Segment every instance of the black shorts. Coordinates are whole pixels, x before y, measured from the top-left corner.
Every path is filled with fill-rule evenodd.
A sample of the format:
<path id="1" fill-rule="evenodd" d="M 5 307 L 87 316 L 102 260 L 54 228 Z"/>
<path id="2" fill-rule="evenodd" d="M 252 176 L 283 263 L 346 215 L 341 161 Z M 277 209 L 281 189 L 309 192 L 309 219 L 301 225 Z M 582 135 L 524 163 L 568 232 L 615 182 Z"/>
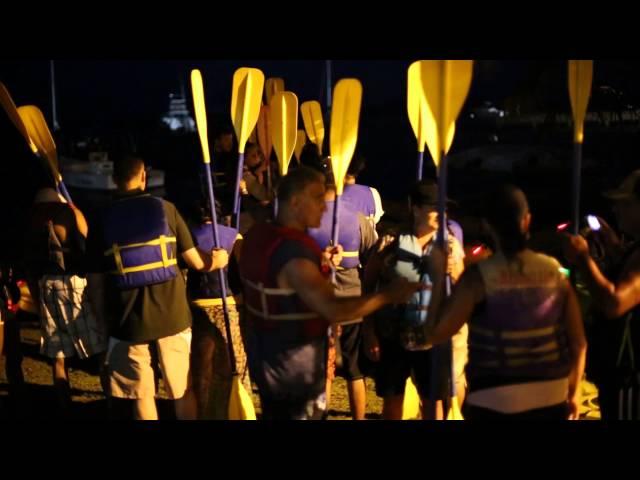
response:
<path id="1" fill-rule="evenodd" d="M 362 323 L 356 323 L 341 326 L 342 331 L 339 339 L 340 343 L 342 359 L 342 366 L 336 370 L 336 375 L 340 376 L 349 381 L 354 381 L 364 378 L 360 365 L 362 344 Z"/>
<path id="2" fill-rule="evenodd" d="M 284 398 L 275 399 L 268 396 L 260 395 L 262 413 L 261 420 L 322 420 L 325 416 L 326 410 L 326 395 L 324 392 L 315 398 Z"/>
<path id="3" fill-rule="evenodd" d="M 440 348 L 421 351 L 409 351 L 404 349 L 397 340 L 380 338 L 380 360 L 375 367 L 374 376 L 376 387 L 376 394 L 380 397 L 394 396 L 404 394 L 407 379 L 411 376 L 418 392 L 421 397 L 433 400 L 445 399 L 447 395 L 447 388 L 446 363 L 438 361 L 442 371 L 438 378 L 434 380 L 432 371 L 434 361 L 440 359 Z"/>

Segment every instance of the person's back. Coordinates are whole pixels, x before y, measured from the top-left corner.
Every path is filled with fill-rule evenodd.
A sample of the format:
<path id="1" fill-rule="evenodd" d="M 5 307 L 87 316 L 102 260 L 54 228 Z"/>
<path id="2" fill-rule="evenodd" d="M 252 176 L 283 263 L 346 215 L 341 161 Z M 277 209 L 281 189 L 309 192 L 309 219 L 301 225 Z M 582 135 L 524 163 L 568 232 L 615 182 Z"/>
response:
<path id="1" fill-rule="evenodd" d="M 173 335 L 189 327 L 191 320 L 186 295 L 186 283 L 177 266 L 177 254 L 193 246 L 189 232 L 173 204 L 162 199 L 152 197 L 141 190 L 118 195 L 113 203 L 103 212 L 101 224 L 95 226 L 90 239 L 94 259 L 99 259 L 101 271 L 108 272 L 106 314 L 109 320 L 111 336 L 123 340 L 142 342 Z M 146 214 L 152 211 L 156 225 L 149 227 L 149 218 Z M 157 242 L 146 247 L 127 247 L 132 245 Z"/>
<path id="2" fill-rule="evenodd" d="M 91 232 L 88 243 L 90 254 L 90 291 L 98 312 L 105 315 L 109 325 L 110 344 L 106 360 L 109 366 L 110 380 L 109 394 L 115 397 L 136 400 L 136 417 L 143 419 L 157 419 L 155 400 L 156 359 L 162 371 L 168 396 L 176 401 L 177 418 L 193 418 L 195 407 L 188 388 L 189 360 L 191 337 L 191 315 L 187 299 L 185 278 L 179 268 L 178 261 L 183 260 L 195 270 L 211 270 L 215 265 L 214 258 L 196 249 L 186 224 L 173 204 L 144 193 L 146 178 L 143 159 L 126 155 L 115 163 L 114 178 L 119 188 L 113 202 L 107 207 Z M 222 263 L 226 266 L 226 254 Z"/>
<path id="3" fill-rule="evenodd" d="M 351 203 L 369 219 L 373 222 L 374 225 L 377 224 L 384 213 L 379 193 L 375 188 L 364 185 L 356 184 L 349 184 L 344 186 L 343 199 Z"/>
<path id="4" fill-rule="evenodd" d="M 232 372 L 225 314 L 222 302 L 222 291 L 219 272 L 198 272 L 192 270 L 188 272 L 187 289 L 192 308 L 193 320 L 193 335 L 191 361 L 191 370 L 194 390 L 196 395 L 199 419 L 228 419 L 228 406 L 232 384 Z M 223 270 L 229 326 L 236 370 L 247 392 L 251 392 L 251 386 L 244 347 L 240 329 L 241 288 L 238 284 L 237 273 L 237 260 L 242 237 L 236 229 L 217 224 L 217 231 L 220 248 L 224 249 L 232 260 L 228 268 Z M 203 251 L 210 251 L 214 249 L 213 225 L 207 208 L 199 214 L 195 225 L 191 226 L 191 232 L 196 246 Z M 233 272 L 235 278 L 230 278 Z"/>
<path id="5" fill-rule="evenodd" d="M 85 294 L 87 284 L 85 269 L 85 237 L 87 233 L 87 225 L 83 215 L 77 208 L 64 202 L 56 192 L 53 180 L 48 173 L 42 172 L 43 188 L 38 191 L 31 211 L 29 231 L 25 245 L 25 255 L 28 267 L 30 288 L 38 305 L 42 331 L 40 351 L 51 360 L 53 377 L 59 404 L 64 412 L 71 403 L 66 358 L 76 356 L 83 360 L 106 350 L 106 339 L 105 325 L 97 317 Z"/>
<path id="6" fill-rule="evenodd" d="M 196 301 L 210 299 L 220 299 L 222 293 L 217 272 L 189 272 L 187 280 L 187 289 L 190 299 Z M 203 251 L 210 251 L 214 249 L 212 226 L 211 222 L 205 222 L 190 228 L 195 245 Z M 235 228 L 225 226 L 218 224 L 217 227 L 220 244 L 220 248 L 224 249 L 230 256 L 233 252 L 235 243 L 243 238 Z M 227 296 L 232 297 L 237 293 L 240 293 L 238 284 L 229 281 L 229 272 L 227 269 L 224 276 L 226 283 L 226 290 Z M 201 302 L 203 306 L 208 302 Z"/>
<path id="7" fill-rule="evenodd" d="M 381 198 L 377 189 L 356 183 L 358 177 L 365 167 L 365 158 L 357 153 L 350 162 L 345 180 L 345 184 L 342 198 L 354 205 L 356 209 L 364 214 L 372 223 L 374 228 L 384 214 Z"/>
<path id="8" fill-rule="evenodd" d="M 492 229 L 498 252 L 466 270 L 452 296 L 447 302 L 432 336 L 433 343 L 440 343 L 464 323 L 469 323 L 469 360 L 467 367 L 469 393 L 466 400 L 466 416 L 472 419 L 578 419 L 580 388 L 586 354 L 586 342 L 580 313 L 575 294 L 556 260 L 527 248 L 531 216 L 526 198 L 522 191 L 512 186 L 507 186 L 494 191 L 487 200 L 487 220 Z M 434 287 L 434 295 L 439 296 L 442 286 Z"/>
<path id="9" fill-rule="evenodd" d="M 342 297 L 357 297 L 362 294 L 361 275 L 361 267 L 363 262 L 373 249 L 377 240 L 377 234 L 371 222 L 348 201 L 340 201 L 340 208 L 338 244 L 343 247 L 342 260 L 335 272 L 335 295 Z M 334 370 L 346 379 L 353 419 L 364 419 L 366 404 L 366 392 L 363 373 L 361 367 L 362 361 L 360 354 L 362 343 L 362 317 L 337 328 L 330 338 L 328 381 L 327 389 L 329 399 Z M 326 194 L 326 210 L 323 215 L 319 228 L 308 229 L 309 234 L 323 250 L 333 244 L 331 239 L 335 202 L 335 189 L 331 185 Z M 332 345 L 338 341 L 341 355 L 341 362 L 336 362 L 336 347 Z"/>
<path id="10" fill-rule="evenodd" d="M 509 260 L 500 252 L 477 264 L 485 292 L 485 302 L 478 306 L 470 321 L 468 379 L 473 390 L 474 383 L 486 386 L 492 381 L 502 385 L 547 379 L 565 378 L 569 370 L 568 354 L 563 316 L 568 292 L 568 282 L 560 270 L 560 264 L 554 258 L 525 249 Z M 500 338 L 498 346 L 495 338 Z"/>
<path id="11" fill-rule="evenodd" d="M 356 208 L 348 202 L 342 201 L 340 205 L 339 234 L 338 242 L 343 248 L 342 261 L 336 272 L 336 284 L 338 291 L 346 290 L 345 294 L 359 295 L 361 290 L 358 269 L 361 263 L 360 255 L 362 250 L 367 250 L 373 247 L 377 238 L 375 231 L 362 224 L 364 217 Z M 331 200 L 326 201 L 327 208 L 323 215 L 320 227 L 308 229 L 308 234 L 316 241 L 321 249 L 330 246 L 335 202 Z M 369 234 L 365 240 L 367 248 L 361 248 L 364 231 Z"/>

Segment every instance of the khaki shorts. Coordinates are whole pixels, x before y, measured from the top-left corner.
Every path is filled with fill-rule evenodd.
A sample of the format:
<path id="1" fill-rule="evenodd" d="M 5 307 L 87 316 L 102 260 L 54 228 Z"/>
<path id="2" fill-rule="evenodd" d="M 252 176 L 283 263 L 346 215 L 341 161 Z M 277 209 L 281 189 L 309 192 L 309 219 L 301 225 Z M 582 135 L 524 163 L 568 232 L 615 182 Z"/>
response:
<path id="1" fill-rule="evenodd" d="M 183 397 L 189 386 L 189 375 L 191 336 L 191 327 L 175 335 L 148 342 L 136 343 L 110 338 L 108 353 L 106 359 L 109 371 L 111 396 L 118 398 L 137 399 L 155 397 L 156 393 L 156 376 L 157 366 L 161 369 L 167 394 L 170 399 L 178 399 Z"/>

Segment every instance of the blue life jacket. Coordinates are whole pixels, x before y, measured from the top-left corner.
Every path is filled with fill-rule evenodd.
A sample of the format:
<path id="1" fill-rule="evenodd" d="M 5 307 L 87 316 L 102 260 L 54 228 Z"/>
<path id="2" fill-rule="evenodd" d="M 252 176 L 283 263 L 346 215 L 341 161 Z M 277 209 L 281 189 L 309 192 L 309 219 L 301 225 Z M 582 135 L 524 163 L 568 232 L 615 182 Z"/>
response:
<path id="1" fill-rule="evenodd" d="M 426 348 L 426 339 L 424 333 L 425 325 L 427 321 L 427 311 L 431 300 L 432 286 L 433 282 L 427 270 L 427 259 L 432 249 L 433 242 L 428 245 L 424 251 L 415 236 L 410 234 L 400 234 L 397 241 L 396 262 L 393 269 L 395 274 L 412 282 L 421 282 L 429 287 L 414 293 L 409 301 L 400 307 L 400 339 L 404 348 L 408 350 L 422 350 Z"/>
<path id="2" fill-rule="evenodd" d="M 148 195 L 144 195 L 114 201 L 104 214 L 104 241 L 108 249 L 104 252 L 105 256 L 113 257 L 116 269 L 111 273 L 118 287 L 122 289 L 136 288 L 165 282 L 177 277 L 176 239 L 170 231 L 161 199 Z"/>

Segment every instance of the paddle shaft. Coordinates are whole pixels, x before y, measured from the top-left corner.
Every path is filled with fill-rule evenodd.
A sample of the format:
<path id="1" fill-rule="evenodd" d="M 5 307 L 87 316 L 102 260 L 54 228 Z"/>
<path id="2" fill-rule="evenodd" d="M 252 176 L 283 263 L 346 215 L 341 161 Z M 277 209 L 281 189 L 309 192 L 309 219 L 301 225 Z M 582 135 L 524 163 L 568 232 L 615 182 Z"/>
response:
<path id="1" fill-rule="evenodd" d="M 73 205 L 73 202 L 69 193 L 62 179 L 61 178 L 58 184 L 58 189 L 59 191 L 67 201 L 70 205 Z"/>
<path id="2" fill-rule="evenodd" d="M 571 231 L 573 235 L 577 235 L 579 231 L 579 219 L 580 197 L 581 175 L 582 151 L 582 144 L 577 142 L 574 145 L 574 155 L 572 169 L 572 220 Z"/>
<path id="3" fill-rule="evenodd" d="M 266 157 L 265 160 L 267 162 L 266 175 L 266 180 L 267 190 L 269 194 L 270 195 L 271 195 L 272 189 L 272 180 L 271 163 L 270 158 Z"/>
<path id="4" fill-rule="evenodd" d="M 420 151 L 422 152 L 418 152 L 417 171 L 417 181 L 421 181 L 423 177 L 423 169 L 424 155 L 424 151 Z"/>
<path id="5" fill-rule="evenodd" d="M 233 212 L 235 217 L 235 225 L 236 229 L 239 229 L 240 213 L 241 196 L 240 195 L 240 182 L 243 176 L 244 152 L 239 153 L 237 174 L 236 178 L 234 194 Z"/>
<path id="6" fill-rule="evenodd" d="M 442 152 L 439 168 L 438 185 L 438 243 L 441 248 L 444 259 L 445 271 L 445 297 L 450 296 L 452 287 L 451 277 L 448 271 L 448 255 L 449 251 L 448 244 L 448 234 L 446 214 L 447 183 L 448 181 L 448 164 L 446 152 Z M 452 398 L 457 395 L 455 377 L 455 367 L 453 345 L 452 340 L 448 340 L 443 346 L 443 353 L 449 361 L 450 372 L 449 379 L 450 394 Z"/>
<path id="7" fill-rule="evenodd" d="M 227 337 L 227 344 L 232 370 L 232 375 L 237 375 L 237 371 L 230 326 L 230 316 L 227 303 L 227 294 L 224 269 L 218 269 L 218 277 L 220 285 L 221 296 L 225 326 Z M 211 172 L 210 163 L 205 163 L 205 174 L 207 181 L 208 192 L 212 218 L 212 228 L 214 248 L 221 248 L 220 244 L 217 225 L 217 215 L 215 205 L 215 199 L 211 176 Z"/>
<path id="8" fill-rule="evenodd" d="M 336 194 L 334 204 L 332 224 L 332 241 L 331 245 L 335 247 L 338 245 L 339 231 L 339 217 L 340 201 L 341 195 Z M 335 269 L 332 265 L 332 281 L 335 285 L 336 281 L 336 276 Z"/>

